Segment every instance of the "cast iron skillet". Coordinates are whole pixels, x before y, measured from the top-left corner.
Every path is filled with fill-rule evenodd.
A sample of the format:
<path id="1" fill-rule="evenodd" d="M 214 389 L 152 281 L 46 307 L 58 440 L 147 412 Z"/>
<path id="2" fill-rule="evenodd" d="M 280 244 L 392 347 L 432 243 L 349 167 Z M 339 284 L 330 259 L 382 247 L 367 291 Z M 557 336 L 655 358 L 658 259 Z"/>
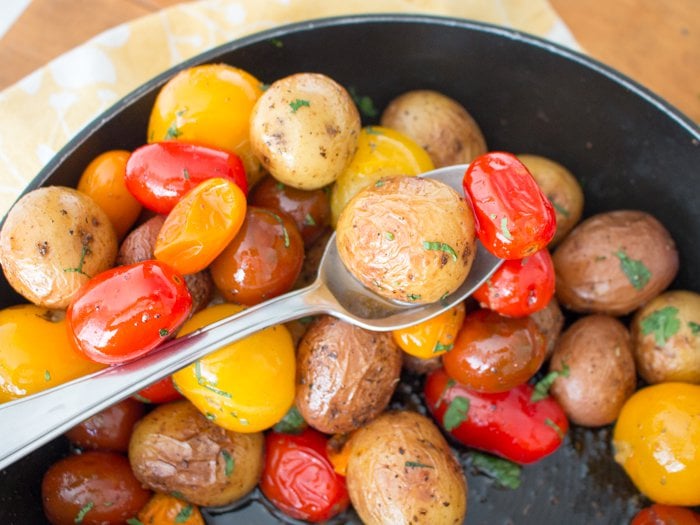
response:
<path id="1" fill-rule="evenodd" d="M 294 24 L 241 39 L 205 53 L 157 77 L 119 102 L 75 137 L 30 184 L 30 189 L 46 184 L 74 186 L 82 170 L 94 156 L 108 149 L 132 149 L 144 143 L 149 112 L 159 87 L 179 69 L 203 62 L 223 62 L 242 67 L 266 83 L 298 71 L 319 71 L 371 98 L 381 111 L 391 98 L 408 89 L 433 88 L 464 103 L 479 124 L 491 149 L 540 154 L 559 161 L 577 175 L 586 193 L 585 215 L 607 210 L 626 208 L 647 210 L 669 228 L 681 251 L 681 270 L 673 287 L 700 290 L 700 277 L 693 262 L 700 260 L 700 206 L 695 193 L 700 187 L 700 133 L 697 127 L 673 108 L 631 81 L 592 60 L 545 41 L 514 31 L 468 21 L 425 16 L 395 15 L 371 15 L 334 18 Z M 524 468 L 522 487 L 515 491 L 500 488 L 470 467 L 468 453 L 458 451 L 469 479 L 468 523 L 472 524 L 625 523 L 646 503 L 612 459 L 609 444 L 611 428 L 596 430 L 571 429 L 562 448 L 539 464 Z M 0 524 L 45 524 L 40 502 L 40 479 L 50 464 L 68 451 L 65 440 L 58 439 L 0 473 Z M 284 519 L 268 510 L 257 492 L 231 510 L 206 512 L 209 523 L 269 524 Z M 395 398 L 394 406 L 420 407 L 420 380 L 406 376 Z M 20 301 L 3 278 L 0 282 L 0 307 Z M 358 522 L 352 515 L 334 521 L 339 523 Z"/>

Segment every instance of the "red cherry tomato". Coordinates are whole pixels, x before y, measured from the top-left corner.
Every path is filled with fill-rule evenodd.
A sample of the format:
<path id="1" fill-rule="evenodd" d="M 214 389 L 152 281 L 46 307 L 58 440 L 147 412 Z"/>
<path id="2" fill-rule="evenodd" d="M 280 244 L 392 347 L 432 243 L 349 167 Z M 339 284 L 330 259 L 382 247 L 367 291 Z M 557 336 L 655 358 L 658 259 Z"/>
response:
<path id="1" fill-rule="evenodd" d="M 124 362 L 148 353 L 166 339 L 188 318 L 192 305 L 192 300 L 183 277 L 165 264 L 157 261 L 148 260 L 136 264 L 117 267 L 99 274 L 88 281 L 79 291 L 67 311 L 66 319 L 70 338 L 75 348 L 93 361 L 109 364 Z"/>
<path id="2" fill-rule="evenodd" d="M 143 404 L 131 398 L 127 398 L 90 417 L 66 432 L 66 437 L 74 444 L 84 449 L 120 452 L 127 452 L 132 431 L 135 424 L 145 413 L 145 408 Z"/>
<path id="3" fill-rule="evenodd" d="M 543 249 L 531 256 L 522 259 L 510 260 L 505 261 L 486 283 L 474 292 L 473 297 L 480 302 L 481 306 L 498 312 L 502 315 L 513 317 L 525 317 L 546 307 L 554 294 L 555 286 L 555 276 L 553 263 L 548 250 Z"/>
<path id="4" fill-rule="evenodd" d="M 536 402 L 531 400 L 534 387 L 526 383 L 518 386 L 507 392 L 491 394 L 473 392 L 450 378 L 444 370 L 440 369 L 427 376 L 424 391 L 427 406 L 438 423 L 457 440 L 464 445 L 491 453 L 521 464 L 533 463 L 554 452 L 561 444 L 568 429 L 568 420 L 559 405 L 551 396 Z"/>
<path id="5" fill-rule="evenodd" d="M 264 495 L 278 508 L 293 518 L 315 522 L 325 521 L 345 510 L 350 505 L 344 477 L 335 472 L 326 452 L 327 440 L 324 435 L 311 428 L 307 428 L 299 434 L 288 434 L 272 432 L 266 436 L 266 457 L 260 487 Z"/>
<path id="6" fill-rule="evenodd" d="M 688 508 L 658 504 L 654 504 L 637 513 L 629 525 L 700 525 L 700 515 Z"/>
<path id="7" fill-rule="evenodd" d="M 159 214 L 167 214 L 186 193 L 205 180 L 216 177 L 228 179 L 233 182 L 246 194 L 248 189 L 243 163 L 234 153 L 179 141 L 166 141 L 142 146 L 132 153 L 126 165 L 125 181 L 127 188 L 142 205 Z"/>
<path id="8" fill-rule="evenodd" d="M 522 259 L 544 248 L 552 239 L 556 231 L 556 219 L 553 207 L 525 166 L 513 154 L 501 152 L 489 152 L 474 159 L 467 168 L 463 181 L 464 190 L 471 203 L 476 217 L 477 235 L 482 244 L 493 254 L 504 259 Z"/>
<path id="9" fill-rule="evenodd" d="M 143 389 L 134 396 L 137 400 L 147 403 L 160 404 L 177 400 L 182 398 L 182 394 L 177 391 L 175 387 L 171 376 L 167 376 Z"/>

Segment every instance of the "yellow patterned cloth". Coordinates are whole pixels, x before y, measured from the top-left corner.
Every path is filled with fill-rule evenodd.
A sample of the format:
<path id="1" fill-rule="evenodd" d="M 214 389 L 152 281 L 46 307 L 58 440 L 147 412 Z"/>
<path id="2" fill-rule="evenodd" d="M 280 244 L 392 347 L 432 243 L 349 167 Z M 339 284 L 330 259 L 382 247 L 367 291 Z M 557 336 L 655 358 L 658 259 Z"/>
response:
<path id="1" fill-rule="evenodd" d="M 558 43 L 577 48 L 575 40 L 546 0 L 345 0 L 341 2 L 324 0 L 203 0 L 177 5 L 107 31 L 65 54 L 0 93 L 0 216 L 6 212 L 23 189 L 39 171 L 77 132 L 120 98 L 159 73 L 196 54 L 236 38 L 287 23 L 322 17 L 362 13 L 421 13 L 451 16 L 493 23 L 544 37 Z"/>

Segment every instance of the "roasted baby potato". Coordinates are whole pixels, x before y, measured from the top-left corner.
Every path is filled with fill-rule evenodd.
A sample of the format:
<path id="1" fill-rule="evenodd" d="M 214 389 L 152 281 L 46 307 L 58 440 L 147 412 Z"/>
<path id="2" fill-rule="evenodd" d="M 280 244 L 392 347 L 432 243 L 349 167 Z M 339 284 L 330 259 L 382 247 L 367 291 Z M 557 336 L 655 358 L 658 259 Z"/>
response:
<path id="1" fill-rule="evenodd" d="M 700 384 L 700 294 L 689 291 L 677 290 L 664 293 L 655 298 L 637 312 L 631 325 L 634 353 L 639 375 L 649 383 L 676 381 Z"/>
<path id="2" fill-rule="evenodd" d="M 414 140 L 427 151 L 436 168 L 470 162 L 476 157 L 487 151 L 485 139 L 477 123 L 463 106 L 452 98 L 433 90 L 416 90 L 402 94 L 391 101 L 381 116 L 381 125 L 402 132 Z"/>
<path id="3" fill-rule="evenodd" d="M 306 422 L 319 431 L 330 434 L 350 432 L 372 420 L 386 408 L 399 380 L 402 361 L 401 351 L 388 333 L 372 332 L 329 316 L 321 316 L 312 323 L 300 341 L 297 353 L 297 379 L 296 406 Z"/>
<path id="4" fill-rule="evenodd" d="M 180 494 L 189 502 L 203 506 L 218 506 L 230 503 L 244 496 L 256 486 L 262 473 L 264 440 L 261 432 L 243 434 L 227 430 L 210 421 L 188 401 L 184 400 L 158 406 L 135 425 L 129 446 L 129 458 L 134 475 L 145 486 L 159 492 Z"/>
<path id="5" fill-rule="evenodd" d="M 67 307 L 78 290 L 90 277 L 110 268 L 113 264 L 117 253 L 117 235 L 106 213 L 88 196 L 68 187 L 51 186 L 37 189 L 25 194 L 13 207 L 8 214 L 0 235 L 0 264 L 8 281 L 13 288 L 31 302 L 40 306 L 59 309 Z"/>
<path id="6" fill-rule="evenodd" d="M 557 300 L 553 297 L 546 307 L 530 315 L 530 316 L 545 339 L 546 350 L 545 351 L 545 361 L 551 357 L 558 339 L 561 333 L 564 323 L 564 316 L 559 305 Z"/>
<path id="7" fill-rule="evenodd" d="M 281 79 L 273 83 L 258 100 L 253 108 L 250 127 L 250 139 L 253 151 L 268 172 L 276 179 L 294 188 L 312 190 L 328 185 L 336 179 L 349 163 L 356 149 L 360 127 L 360 116 L 352 98 L 343 87 L 327 76 L 315 73 L 299 73 Z"/>
<path id="8" fill-rule="evenodd" d="M 669 286 L 677 273 L 679 261 L 676 246 L 669 233 L 659 221 L 644 211 L 620 210 L 595 215 L 582 222 L 566 237 L 553 254 L 556 277 L 556 295 L 562 306 L 577 312 L 603 313 L 616 316 L 628 314 L 647 302 Z"/>
<path id="9" fill-rule="evenodd" d="M 347 484 L 350 500 L 364 524 L 439 524 L 443 525 L 464 523 L 467 504 L 467 487 L 463 471 L 437 427 L 427 418 L 414 412 L 403 411 L 385 413 L 353 434 L 349 443 L 350 451 L 347 463 Z"/>
<path id="10" fill-rule="evenodd" d="M 542 156 L 527 154 L 519 154 L 518 158 L 530 172 L 542 191 L 552 203 L 555 211 L 557 227 L 554 238 L 550 242 L 550 246 L 556 246 L 580 220 L 584 205 L 584 197 L 582 189 L 576 178 L 567 168 L 552 160 Z"/>
<path id="11" fill-rule="evenodd" d="M 581 426 L 594 427 L 605 425 L 615 421 L 626 400 L 633 394 L 636 386 L 636 374 L 629 333 L 626 327 L 615 318 L 603 315 L 591 315 L 579 319 L 564 331 L 557 344 L 550 362 L 550 371 L 557 370 L 559 374 L 549 391 L 560 404 L 571 421 Z"/>
<path id="12" fill-rule="evenodd" d="M 469 272 L 476 252 L 474 216 L 466 202 L 450 187 L 434 179 L 411 177 L 394 177 L 381 180 L 363 190 L 350 201 L 339 217 L 336 233 L 336 242 L 341 260 L 352 274 L 369 289 L 386 298 L 405 302 L 428 303 L 436 301 L 459 288 Z"/>

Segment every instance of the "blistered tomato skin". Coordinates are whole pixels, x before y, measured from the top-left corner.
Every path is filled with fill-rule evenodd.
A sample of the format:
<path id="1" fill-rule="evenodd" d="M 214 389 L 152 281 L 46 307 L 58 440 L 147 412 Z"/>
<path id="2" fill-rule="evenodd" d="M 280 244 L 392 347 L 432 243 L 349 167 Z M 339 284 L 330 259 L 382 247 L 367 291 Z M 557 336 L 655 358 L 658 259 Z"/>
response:
<path id="1" fill-rule="evenodd" d="M 555 288 L 555 276 L 553 262 L 547 249 L 537 251 L 534 255 L 522 259 L 510 260 L 505 261 L 486 283 L 474 292 L 473 296 L 483 308 L 488 308 L 508 317 L 524 317 L 545 308 L 554 294 Z"/>
<path id="2" fill-rule="evenodd" d="M 539 188 L 533 177 L 519 160 L 513 154 L 502 152 L 489 152 L 473 160 L 467 169 L 463 179 L 464 191 L 471 203 L 476 217 L 478 238 L 489 251 L 498 257 L 505 259 L 522 259 L 544 248 L 552 239 L 556 231 L 556 218 L 553 206 Z"/>
<path id="3" fill-rule="evenodd" d="M 335 472 L 326 452 L 327 440 L 320 432 L 308 428 L 298 434 L 269 433 L 266 438 L 266 459 L 260 486 L 263 493 L 275 506 L 291 517 L 312 522 L 319 522 L 327 520 L 345 510 L 350 503 L 344 477 Z"/>
<path id="4" fill-rule="evenodd" d="M 92 278 L 80 291 L 67 310 L 67 325 L 71 341 L 75 348 L 90 359 L 99 363 L 114 364 L 132 360 L 151 351 L 176 331 L 189 315 L 192 305 L 192 300 L 183 277 L 164 263 L 149 260 L 127 266 L 115 267 Z"/>
<path id="5" fill-rule="evenodd" d="M 451 378 L 441 369 L 428 375 L 424 388 L 426 404 L 436 421 L 453 437 L 464 445 L 491 453 L 521 464 L 533 463 L 554 452 L 562 443 L 569 426 L 564 412 L 551 396 L 538 401 L 531 400 L 535 388 L 528 384 L 523 384 L 506 392 L 490 394 L 473 392 Z"/>
<path id="6" fill-rule="evenodd" d="M 183 197 L 175 206 L 168 215 L 158 234 L 154 248 L 154 255 L 157 260 L 163 261 L 182 274 L 193 274 L 204 270 L 226 247 L 239 231 L 245 217 L 246 199 L 241 189 L 230 181 L 222 178 L 212 178 L 202 182 Z"/>
<path id="7" fill-rule="evenodd" d="M 436 317 L 409 327 L 392 332 L 393 339 L 403 351 L 413 356 L 423 359 L 429 359 L 443 354 L 453 349 L 455 340 L 465 318 L 465 303 L 460 303 Z"/>
<path id="8" fill-rule="evenodd" d="M 245 195 L 248 190 L 245 171 L 242 161 L 233 153 L 226 151 L 184 142 L 168 141 L 141 146 L 132 153 L 126 165 L 125 183 L 129 191 L 143 206 L 159 214 L 167 214 L 184 195 L 203 181 L 213 178 L 224 178 L 236 184 Z"/>

